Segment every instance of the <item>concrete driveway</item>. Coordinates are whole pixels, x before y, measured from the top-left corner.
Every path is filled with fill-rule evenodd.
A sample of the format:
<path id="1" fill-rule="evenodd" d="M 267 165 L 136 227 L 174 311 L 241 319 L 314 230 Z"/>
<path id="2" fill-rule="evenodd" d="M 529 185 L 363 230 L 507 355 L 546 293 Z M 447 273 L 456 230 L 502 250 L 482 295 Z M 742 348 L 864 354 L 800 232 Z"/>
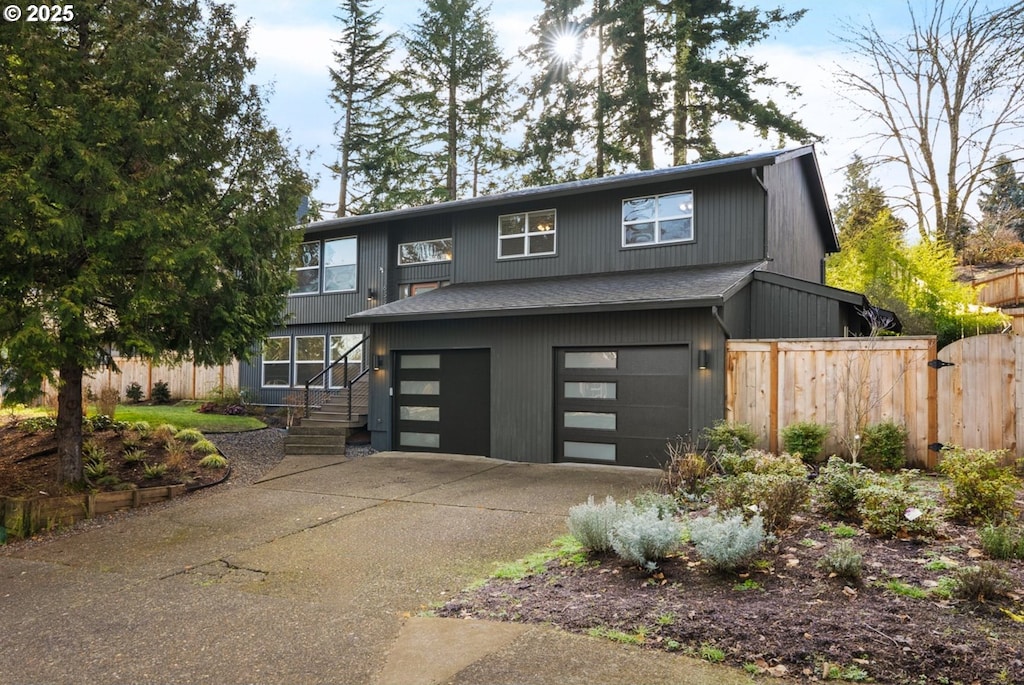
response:
<path id="1" fill-rule="evenodd" d="M 0 679 L 3 683 L 461 683 L 750 683 L 747 677 L 675 655 L 642 651 L 545 627 L 418 617 L 419 612 L 493 570 L 494 561 L 510 561 L 537 550 L 565 531 L 566 509 L 591 495 L 624 497 L 655 484 L 659 474 L 650 470 L 572 465 L 535 465 L 461 456 L 389 453 L 345 461 L 288 459 L 256 485 L 183 500 L 94 529 L 0 552 L 0 615 L 3 627 Z"/>

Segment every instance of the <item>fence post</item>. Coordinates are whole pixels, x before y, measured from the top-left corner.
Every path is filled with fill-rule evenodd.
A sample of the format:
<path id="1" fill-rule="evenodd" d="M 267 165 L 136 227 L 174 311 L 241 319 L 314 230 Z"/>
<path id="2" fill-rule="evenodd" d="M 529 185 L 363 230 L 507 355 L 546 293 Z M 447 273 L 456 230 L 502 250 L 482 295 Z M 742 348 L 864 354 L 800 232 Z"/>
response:
<path id="1" fill-rule="evenodd" d="M 779 453 L 778 435 L 779 427 L 779 371 L 778 367 L 779 345 L 777 340 L 770 343 L 769 376 L 770 397 L 769 402 L 769 453 Z"/>

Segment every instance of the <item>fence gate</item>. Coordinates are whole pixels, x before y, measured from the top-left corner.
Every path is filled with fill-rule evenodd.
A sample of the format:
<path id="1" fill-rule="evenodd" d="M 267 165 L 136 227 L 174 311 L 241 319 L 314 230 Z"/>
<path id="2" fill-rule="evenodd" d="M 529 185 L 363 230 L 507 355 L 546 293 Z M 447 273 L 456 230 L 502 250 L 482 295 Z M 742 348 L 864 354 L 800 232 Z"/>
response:
<path id="1" fill-rule="evenodd" d="M 941 444 L 990 450 L 1005 449 L 1010 453 L 1009 462 L 1024 455 L 1024 417 L 1017 409 L 1024 406 L 1024 337 L 1014 335 L 990 334 L 961 339 L 943 348 L 938 354 L 938 359 L 951 365 L 938 368 L 938 439 Z"/>

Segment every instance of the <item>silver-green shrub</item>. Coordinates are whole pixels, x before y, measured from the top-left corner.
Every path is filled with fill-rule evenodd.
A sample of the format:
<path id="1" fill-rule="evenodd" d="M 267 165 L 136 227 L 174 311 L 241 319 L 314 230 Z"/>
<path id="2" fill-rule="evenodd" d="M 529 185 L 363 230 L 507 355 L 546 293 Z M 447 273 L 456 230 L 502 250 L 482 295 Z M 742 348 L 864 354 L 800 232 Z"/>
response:
<path id="1" fill-rule="evenodd" d="M 584 547 L 594 552 L 605 552 L 611 550 L 610 534 L 612 526 L 620 515 L 619 506 L 612 497 L 608 496 L 603 504 L 596 504 L 592 495 L 586 503 L 573 506 L 569 509 L 568 518 L 568 526 L 570 534 Z"/>
<path id="2" fill-rule="evenodd" d="M 719 514 L 695 519 L 690 524 L 690 538 L 701 558 L 717 571 L 730 571 L 745 567 L 752 561 L 766 540 L 762 517 L 756 515 L 746 522 L 741 512 L 735 512 L 731 514 Z"/>
<path id="3" fill-rule="evenodd" d="M 653 571 L 657 566 L 656 562 L 664 558 L 679 547 L 681 541 L 682 527 L 680 523 L 670 516 L 662 517 L 659 508 L 654 506 L 643 508 L 627 503 L 620 508 L 619 518 L 611 525 L 610 542 L 616 554 L 624 560 Z"/>

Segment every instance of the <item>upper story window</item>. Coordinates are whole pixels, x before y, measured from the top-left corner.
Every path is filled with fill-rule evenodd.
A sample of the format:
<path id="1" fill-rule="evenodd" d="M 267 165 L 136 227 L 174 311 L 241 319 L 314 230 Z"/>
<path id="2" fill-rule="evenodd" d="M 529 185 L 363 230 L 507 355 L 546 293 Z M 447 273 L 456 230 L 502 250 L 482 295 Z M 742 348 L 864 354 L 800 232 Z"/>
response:
<path id="1" fill-rule="evenodd" d="M 518 213 L 499 216 L 499 239 L 498 254 L 499 258 L 507 258 L 554 254 L 556 247 L 556 211 L 552 209 L 539 211 Z"/>
<path id="2" fill-rule="evenodd" d="M 452 238 L 447 238 L 404 243 L 398 245 L 398 265 L 402 266 L 420 264 L 452 261 Z"/>
<path id="3" fill-rule="evenodd" d="M 319 292 L 320 272 L 320 241 L 301 242 L 292 268 L 296 272 L 297 282 L 291 294 L 315 294 Z"/>
<path id="4" fill-rule="evenodd" d="M 694 239 L 693 218 L 693 191 L 641 197 L 624 200 L 622 206 L 623 246 L 627 247 L 691 241 Z"/>
<path id="5" fill-rule="evenodd" d="M 324 275 L 323 292 L 355 291 L 357 286 L 357 239 L 352 237 L 324 241 Z"/>
<path id="6" fill-rule="evenodd" d="M 296 274 L 297 283 L 291 294 L 300 295 L 349 291 L 355 291 L 357 287 L 357 239 L 352 237 L 322 241 L 310 241 L 301 243 L 292 267 Z"/>

